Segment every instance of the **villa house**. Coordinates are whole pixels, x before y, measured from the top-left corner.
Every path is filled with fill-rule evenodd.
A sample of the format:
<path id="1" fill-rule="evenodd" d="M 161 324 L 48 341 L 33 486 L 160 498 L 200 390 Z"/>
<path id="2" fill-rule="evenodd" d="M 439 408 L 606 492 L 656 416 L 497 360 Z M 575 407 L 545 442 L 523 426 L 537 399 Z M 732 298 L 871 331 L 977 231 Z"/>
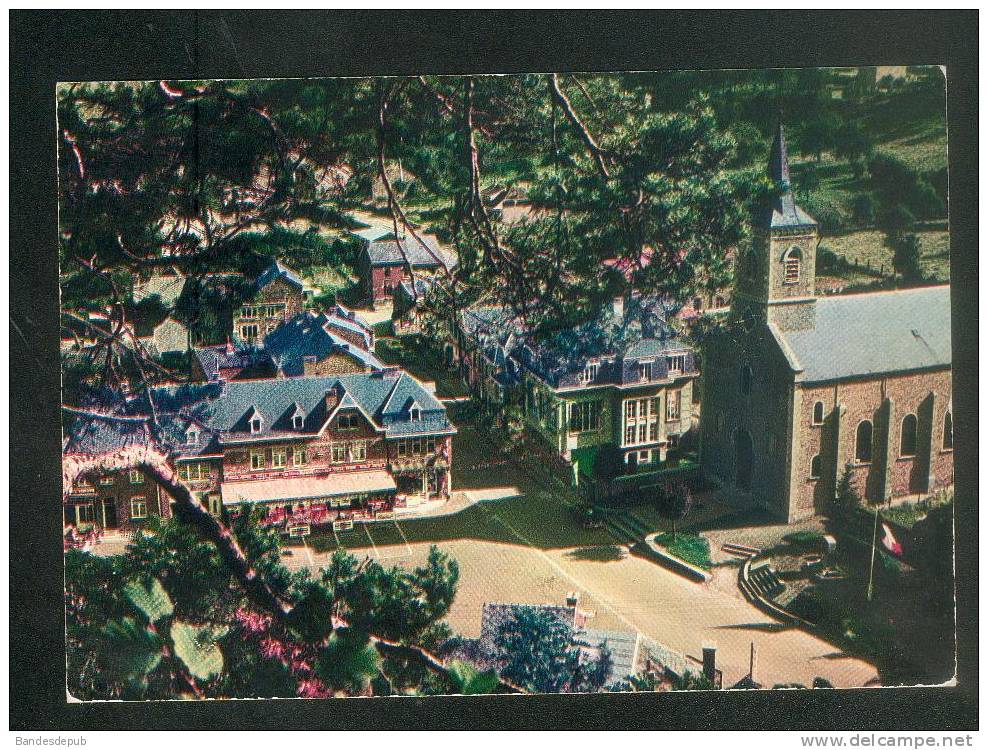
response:
<path id="1" fill-rule="evenodd" d="M 394 291 L 393 300 L 392 324 L 396 335 L 403 335 L 416 334 L 422 332 L 423 313 L 422 302 L 434 286 L 435 279 L 431 277 L 417 278 L 413 281 L 402 281 Z"/>
<path id="2" fill-rule="evenodd" d="M 194 350 L 193 372 L 196 380 L 219 381 L 312 375 L 350 374 L 384 369 L 385 365 L 373 354 L 374 335 L 371 328 L 351 311 L 338 305 L 328 312 L 306 311 L 283 323 L 265 337 L 262 345 L 254 346 L 237 342 Z"/>
<path id="3" fill-rule="evenodd" d="M 98 528 L 112 530 L 132 531 L 142 526 L 152 517 L 168 518 L 171 514 L 170 500 L 157 484 L 136 469 L 85 477 L 75 482 L 63 499 L 63 525 L 77 529 Z M 146 426 L 140 423 L 122 423 L 100 420 L 84 421 L 80 420 L 73 425 L 63 444 L 65 455 L 105 453 L 147 443 L 149 436 Z"/>
<path id="4" fill-rule="evenodd" d="M 247 505 L 265 506 L 267 522 L 278 524 L 348 522 L 371 519 L 398 506 L 448 498 L 451 490 L 452 435 L 456 432 L 442 404 L 414 378 L 395 368 L 369 373 L 186 385 L 153 389 L 152 394 L 165 445 L 182 481 L 216 514 Z M 108 515 L 99 511 L 108 504 L 119 508 L 128 478 L 94 478 L 71 489 L 67 500 L 66 523 L 85 521 L 123 529 L 137 527 L 150 515 L 168 515 L 167 502 L 132 503 L 132 511 Z M 106 438 L 121 440 L 118 429 L 92 436 L 72 433 L 65 447 L 66 456 L 114 447 Z M 149 412 L 149 406 L 138 402 L 129 407 L 136 413 Z M 78 429 L 88 431 L 90 423 L 80 420 Z M 141 493 L 159 491 L 144 484 Z M 104 497 L 100 487 L 114 488 Z"/>
<path id="5" fill-rule="evenodd" d="M 497 410 L 513 400 L 522 408 L 528 427 L 554 453 L 574 467 L 576 474 L 596 479 L 619 473 L 634 473 L 665 468 L 670 458 L 680 458 L 682 438 L 693 428 L 693 383 L 699 373 L 691 348 L 673 336 L 660 317 L 666 312 L 659 301 L 636 299 L 618 304 L 598 320 L 548 340 L 536 341 L 506 309 L 497 307 L 474 308 L 464 313 L 450 351 L 465 380 L 482 403 Z"/>
<path id="6" fill-rule="evenodd" d="M 366 242 L 360 256 L 359 269 L 364 295 L 373 305 L 391 302 L 394 292 L 402 282 L 412 282 L 413 273 L 416 278 L 432 277 L 455 268 L 457 261 L 454 253 L 440 245 L 432 235 L 420 234 L 418 239 L 410 235 L 404 235 L 398 241 L 393 233 Z"/>
<path id="7" fill-rule="evenodd" d="M 249 344 L 258 344 L 271 332 L 281 324 L 302 312 L 305 306 L 308 293 L 304 283 L 297 273 L 276 260 L 253 282 L 245 299 L 234 309 L 232 319 L 232 335 Z"/>

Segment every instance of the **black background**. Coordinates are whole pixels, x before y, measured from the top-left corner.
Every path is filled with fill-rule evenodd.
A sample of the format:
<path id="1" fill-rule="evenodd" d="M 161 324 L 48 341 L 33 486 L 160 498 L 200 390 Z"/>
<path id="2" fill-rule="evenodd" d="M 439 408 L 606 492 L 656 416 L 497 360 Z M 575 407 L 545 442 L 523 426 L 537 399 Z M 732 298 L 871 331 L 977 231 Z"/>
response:
<path id="1" fill-rule="evenodd" d="M 977 270 L 977 120 L 978 12 L 640 12 L 437 12 L 229 11 L 95 12 L 11 11 L 10 16 L 10 157 L 11 173 L 10 284 L 11 464 L 10 495 L 10 729 L 291 729 L 550 728 L 571 729 L 956 729 L 977 727 Z M 932 688 L 357 700 L 66 704 L 64 669 L 60 473 L 55 94 L 56 81 L 592 70 L 596 71 L 868 65 L 874 64 L 936 64 L 947 65 L 956 481 L 958 602 L 958 687 Z"/>

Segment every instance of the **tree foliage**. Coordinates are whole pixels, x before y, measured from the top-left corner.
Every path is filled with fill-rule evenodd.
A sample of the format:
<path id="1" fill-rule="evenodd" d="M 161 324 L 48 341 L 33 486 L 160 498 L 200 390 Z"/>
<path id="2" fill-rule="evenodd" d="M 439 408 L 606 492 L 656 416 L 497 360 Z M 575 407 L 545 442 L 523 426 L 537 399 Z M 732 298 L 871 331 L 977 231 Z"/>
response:
<path id="1" fill-rule="evenodd" d="M 896 272 L 902 276 L 904 281 L 908 283 L 922 282 L 924 276 L 920 262 L 921 255 L 920 242 L 918 236 L 910 233 L 898 236 L 893 241 L 893 266 Z"/>
<path id="2" fill-rule="evenodd" d="M 432 630 L 445 615 L 456 593 L 457 564 L 433 547 L 426 565 L 409 572 L 369 562 L 360 565 L 350 554 L 338 553 L 321 577 L 288 572 L 280 562 L 280 546 L 273 532 L 261 531 L 247 514 L 234 522 L 234 535 L 259 574 L 293 606 L 284 624 L 257 608 L 234 579 L 213 546 L 179 520 L 157 521 L 150 532 L 139 534 L 122 555 L 106 559 L 73 550 L 66 555 L 66 603 L 70 692 L 81 698 L 133 698 L 299 696 L 366 693 L 372 679 L 382 676 L 402 691 L 416 691 L 424 683 L 427 669 L 415 665 L 415 651 L 385 657 L 370 639 L 383 637 L 398 644 L 437 646 Z M 471 690 L 489 686 L 487 676 L 473 684 Z"/>
<path id="3" fill-rule="evenodd" d="M 595 658 L 586 657 L 574 643 L 574 628 L 550 610 L 533 607 L 520 607 L 513 616 L 502 624 L 495 638 L 496 654 L 501 664 L 500 673 L 515 683 L 533 692 L 546 693 L 573 692 L 595 692 L 601 690 L 611 669 L 611 656 L 606 649 Z"/>
<path id="4" fill-rule="evenodd" d="M 657 509 L 661 515 L 672 523 L 673 529 L 673 539 L 676 539 L 676 528 L 677 522 L 683 520 L 689 513 L 693 506 L 693 497 L 688 486 L 683 481 L 665 485 L 658 494 L 657 501 Z"/>
<path id="5" fill-rule="evenodd" d="M 849 465 L 842 474 L 837 486 L 835 494 L 835 508 L 839 516 L 845 518 L 850 518 L 856 509 L 860 507 L 862 500 L 853 480 L 852 468 Z"/>

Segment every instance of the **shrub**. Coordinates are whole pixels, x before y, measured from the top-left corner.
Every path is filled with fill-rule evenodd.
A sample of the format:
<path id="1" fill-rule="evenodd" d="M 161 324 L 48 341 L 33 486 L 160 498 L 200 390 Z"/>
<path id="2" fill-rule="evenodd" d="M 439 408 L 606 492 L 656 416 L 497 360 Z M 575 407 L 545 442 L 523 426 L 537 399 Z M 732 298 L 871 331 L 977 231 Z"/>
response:
<path id="1" fill-rule="evenodd" d="M 921 282 L 924 276 L 920 264 L 920 245 L 918 237 L 914 234 L 906 234 L 895 237 L 892 241 L 893 253 L 893 266 L 896 272 L 900 274 L 906 282 Z"/>
<path id="2" fill-rule="evenodd" d="M 802 530 L 786 534 L 782 539 L 793 547 L 802 550 L 809 550 L 822 548 L 824 539 L 822 534 L 818 532 L 806 530 Z"/>
<path id="3" fill-rule="evenodd" d="M 693 505 L 693 499 L 689 487 L 684 483 L 679 483 L 668 485 L 659 493 L 657 509 L 662 516 L 673 523 L 672 538 L 676 539 L 676 523 L 688 515 Z"/>
<path id="4" fill-rule="evenodd" d="M 861 504 L 861 498 L 855 487 L 851 477 L 851 467 L 848 465 L 841 477 L 836 490 L 835 505 L 835 509 L 839 517 L 850 518 L 855 511 Z"/>

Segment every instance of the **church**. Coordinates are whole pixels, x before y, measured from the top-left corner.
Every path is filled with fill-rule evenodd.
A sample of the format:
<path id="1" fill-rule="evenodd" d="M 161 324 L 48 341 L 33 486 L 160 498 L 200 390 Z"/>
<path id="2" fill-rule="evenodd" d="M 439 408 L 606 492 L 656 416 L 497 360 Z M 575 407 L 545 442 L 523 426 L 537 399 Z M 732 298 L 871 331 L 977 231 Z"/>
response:
<path id="1" fill-rule="evenodd" d="M 789 524 L 825 512 L 834 499 L 838 483 L 846 470 L 861 496 L 872 503 L 907 496 L 924 496 L 953 484 L 953 450 L 950 294 L 949 285 L 840 296 L 816 296 L 815 278 L 818 223 L 796 203 L 790 179 L 784 128 L 779 124 L 768 165 L 779 194 L 755 217 L 751 243 L 738 259 L 730 317 L 704 342 L 702 364 L 701 462 L 705 476 L 743 504 L 763 508 Z"/>

